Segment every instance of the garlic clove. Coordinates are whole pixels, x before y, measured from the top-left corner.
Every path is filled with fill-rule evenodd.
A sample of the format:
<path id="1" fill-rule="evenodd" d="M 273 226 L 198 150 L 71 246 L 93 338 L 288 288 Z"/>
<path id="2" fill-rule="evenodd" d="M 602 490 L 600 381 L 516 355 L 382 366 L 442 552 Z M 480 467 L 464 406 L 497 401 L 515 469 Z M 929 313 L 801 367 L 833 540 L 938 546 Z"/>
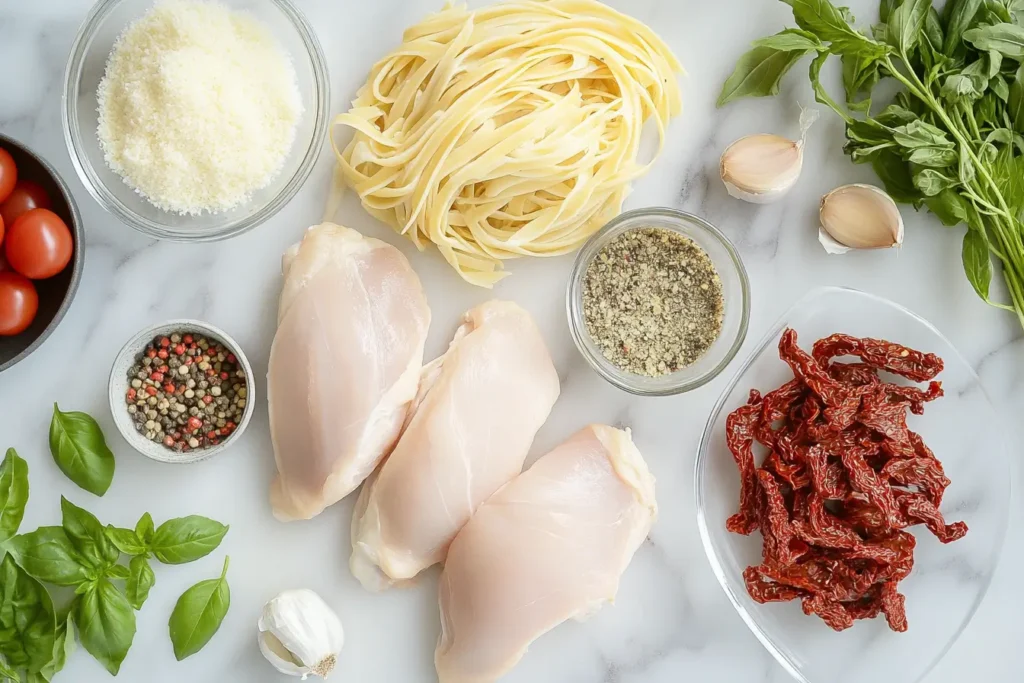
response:
<path id="1" fill-rule="evenodd" d="M 344 634 L 342 624 L 335 612 L 313 591 L 302 589 L 283 592 L 265 605 L 258 623 L 259 632 L 258 643 L 263 656 L 280 672 L 305 679 L 311 674 L 326 678 L 336 664 L 338 654 L 344 643 Z"/>
<path id="2" fill-rule="evenodd" d="M 803 164 L 803 145 L 777 135 L 767 134 L 757 134 L 742 138 L 728 147 L 721 157 L 720 166 L 721 176 L 730 195 L 748 202 L 762 204 L 778 200 L 791 190 L 800 176 Z"/>
<path id="3" fill-rule="evenodd" d="M 753 203 L 762 204 L 774 202 L 789 192 L 799 179 L 803 164 L 803 152 L 808 132 L 818 118 L 819 112 L 815 109 L 801 109 L 799 121 L 800 141 L 792 141 L 777 135 L 760 134 L 744 137 L 730 145 L 723 154 L 720 161 L 720 174 L 730 196 Z"/>
<path id="4" fill-rule="evenodd" d="M 904 224 L 897 205 L 885 191 L 870 185 L 855 184 L 836 188 L 821 199 L 819 240 L 829 253 L 844 253 L 850 249 L 874 249 L 898 247 L 902 244 L 904 236 Z"/>

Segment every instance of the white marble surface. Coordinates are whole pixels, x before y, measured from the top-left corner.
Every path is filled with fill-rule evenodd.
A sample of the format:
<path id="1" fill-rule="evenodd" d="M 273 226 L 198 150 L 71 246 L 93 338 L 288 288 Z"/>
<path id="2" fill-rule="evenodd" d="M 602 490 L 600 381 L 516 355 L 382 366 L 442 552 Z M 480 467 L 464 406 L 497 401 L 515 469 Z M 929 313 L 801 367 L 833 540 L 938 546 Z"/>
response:
<path id="1" fill-rule="evenodd" d="M 254 625 L 262 603 L 282 588 L 313 587 L 342 612 L 349 635 L 336 680 L 416 683 L 433 681 L 432 653 L 438 629 L 435 604 L 436 572 L 411 589 L 374 597 L 361 591 L 346 569 L 350 501 L 305 524 L 281 525 L 271 517 L 265 494 L 273 471 L 265 406 L 237 446 L 212 461 L 182 468 L 139 458 L 116 434 L 106 404 L 106 374 L 120 343 L 147 324 L 174 317 L 203 318 L 229 331 L 246 349 L 259 375 L 264 373 L 273 332 L 280 252 L 321 216 L 333 159 L 327 150 L 299 196 L 269 223 L 227 242 L 202 247 L 154 242 L 121 225 L 95 205 L 72 171 L 60 126 L 60 102 L 66 53 L 91 0 L 1 0 L 0 5 L 0 130 L 30 144 L 52 162 L 70 183 L 86 221 L 86 268 L 77 300 L 57 332 L 29 359 L 0 376 L 0 446 L 16 446 L 31 465 L 32 494 L 24 528 L 57 522 L 61 493 L 93 510 L 102 520 L 128 526 L 146 509 L 158 520 L 189 513 L 204 513 L 233 525 L 220 550 L 193 565 L 157 568 L 157 584 L 138 620 L 138 633 L 119 679 L 135 682 L 264 683 L 282 680 L 263 662 L 256 648 Z M 690 69 L 684 84 L 686 112 L 670 129 L 668 146 L 652 173 L 637 184 L 627 206 L 666 205 L 696 211 L 721 227 L 736 242 L 751 276 L 753 305 L 747 351 L 785 308 L 815 284 L 848 285 L 893 298 L 931 320 L 961 349 L 1009 416 L 1021 414 L 1021 334 L 1012 318 L 979 302 L 961 273 L 959 233 L 907 210 L 907 240 L 903 251 L 827 257 L 816 242 L 815 217 L 818 196 L 840 183 L 871 179 L 870 170 L 853 166 L 841 155 L 841 126 L 828 114 L 810 135 L 806 174 L 787 202 L 759 209 L 729 199 L 717 178 L 717 158 L 726 143 L 750 132 L 795 133 L 796 101 L 811 101 L 804 77 L 795 73 L 778 99 L 713 109 L 719 86 L 748 41 L 786 25 L 787 7 L 762 0 L 618 0 L 611 3 L 654 25 Z M 789 679 L 736 616 L 708 567 L 698 537 L 693 500 L 693 461 L 700 432 L 726 377 L 688 395 L 667 399 L 634 399 L 601 382 L 578 357 L 565 327 L 563 293 L 569 258 L 512 264 L 513 275 L 494 292 L 529 307 L 546 334 L 564 383 L 562 397 L 534 446 L 539 454 L 589 420 L 629 425 L 657 478 L 661 518 L 624 577 L 617 604 L 585 625 L 565 624 L 538 642 L 508 681 L 550 683 L 718 681 L 769 682 Z M 1019 655 L 1024 541 L 1019 501 L 1014 507 L 1002 565 L 974 622 L 926 681 L 1017 681 L 1024 678 L 1024 662 Z M 374 60 L 397 43 L 402 29 L 441 4 L 438 0 L 297 0 L 317 29 L 329 61 L 334 112 L 346 106 Z M 52 401 L 99 416 L 118 458 L 114 484 L 102 500 L 76 488 L 57 471 L 46 450 L 46 432 Z M 165 626 L 174 601 L 184 588 L 219 571 L 224 552 L 230 554 L 233 605 L 221 631 L 205 651 L 181 664 L 174 662 Z M 346 224 L 401 245 L 423 278 L 435 315 L 428 350 L 440 352 L 460 312 L 490 295 L 461 283 L 435 253 L 417 254 L 349 201 L 342 213 Z M 79 651 L 58 680 L 98 683 L 109 677 L 91 658 Z M 851 2 L 865 16 L 877 0 Z"/>

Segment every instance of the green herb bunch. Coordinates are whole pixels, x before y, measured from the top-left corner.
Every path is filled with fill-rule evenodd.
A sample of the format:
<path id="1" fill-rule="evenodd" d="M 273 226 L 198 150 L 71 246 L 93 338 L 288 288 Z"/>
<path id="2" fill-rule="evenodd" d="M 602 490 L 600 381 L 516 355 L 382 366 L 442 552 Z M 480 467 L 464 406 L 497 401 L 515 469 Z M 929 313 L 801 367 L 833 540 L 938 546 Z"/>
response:
<path id="1" fill-rule="evenodd" d="M 1024 0 L 948 0 L 940 11 L 928 0 L 881 0 L 880 21 L 866 34 L 855 29 L 850 11 L 824 0 L 782 0 L 791 6 L 798 26 L 756 41 L 752 50 L 742 56 L 719 97 L 719 106 L 743 97 L 776 95 L 781 78 L 804 56 L 813 55 L 809 73 L 816 100 L 832 109 L 846 121 L 846 152 L 855 163 L 870 163 L 894 201 L 928 207 L 946 226 L 967 225 L 962 254 L 966 275 L 979 296 L 990 304 L 1015 312 L 1024 327 L 1024 136 Z M 821 69 L 832 55 L 841 58 L 846 107 L 841 107 L 821 85 Z M 990 297 L 993 253 L 999 260 L 1013 306 L 996 303 Z M 902 87 L 892 102 L 875 113 L 871 94 L 882 79 L 895 79 Z"/>
<path id="2" fill-rule="evenodd" d="M 136 629 L 135 611 L 141 609 L 156 579 L 149 561 L 154 558 L 164 564 L 180 564 L 202 558 L 218 547 L 229 527 L 199 515 L 173 519 L 156 526 L 147 512 L 131 530 L 102 524 L 94 515 L 61 497 L 62 524 L 17 535 L 29 496 L 28 465 L 12 448 L 0 465 L 0 674 L 0 680 L 22 683 L 48 682 L 62 669 L 75 643 L 75 632 L 84 648 L 115 676 L 132 643 Z M 177 607 L 169 622 L 172 644 L 180 659 L 199 650 L 217 630 L 228 608 L 227 584 L 221 576 L 215 601 L 190 600 L 183 611 Z M 43 584 L 73 588 L 74 597 L 58 608 Z M 181 599 L 197 591 L 194 586 Z"/>

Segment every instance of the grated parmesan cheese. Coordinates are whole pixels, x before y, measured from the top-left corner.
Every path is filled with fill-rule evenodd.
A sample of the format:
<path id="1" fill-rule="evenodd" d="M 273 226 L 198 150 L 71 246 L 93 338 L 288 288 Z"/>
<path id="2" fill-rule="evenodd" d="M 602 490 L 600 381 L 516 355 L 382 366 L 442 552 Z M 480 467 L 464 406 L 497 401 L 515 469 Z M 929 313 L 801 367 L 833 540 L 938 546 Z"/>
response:
<path id="1" fill-rule="evenodd" d="M 98 136 L 108 164 L 126 183 L 160 209 L 184 214 L 215 213 L 230 209 L 248 200 L 253 192 L 267 186 L 280 170 L 292 145 L 303 106 L 291 60 L 266 27 L 247 14 L 216 3 L 193 0 L 165 0 L 126 28 L 114 45 L 98 90 Z"/>

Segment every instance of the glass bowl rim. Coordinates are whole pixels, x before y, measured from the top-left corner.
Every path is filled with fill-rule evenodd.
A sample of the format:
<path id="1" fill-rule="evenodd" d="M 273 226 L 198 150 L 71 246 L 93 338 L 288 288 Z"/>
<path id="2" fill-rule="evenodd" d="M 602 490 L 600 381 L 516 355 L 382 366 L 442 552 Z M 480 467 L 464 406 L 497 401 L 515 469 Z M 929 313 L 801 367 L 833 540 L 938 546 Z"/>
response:
<path id="1" fill-rule="evenodd" d="M 81 77 L 84 59 L 98 28 L 116 6 L 128 0 L 99 0 L 90 10 L 79 28 L 71 47 L 64 74 L 61 115 L 64 138 L 75 171 L 88 192 L 104 209 L 132 228 L 157 239 L 184 242 L 209 242 L 223 240 L 246 232 L 266 221 L 280 211 L 297 193 L 311 174 L 325 141 L 329 125 L 330 89 L 326 57 L 312 25 L 291 0 L 263 0 L 278 8 L 288 19 L 304 45 L 311 65 L 314 100 L 309 106 L 314 115 L 313 132 L 296 170 L 277 194 L 251 215 L 202 232 L 193 232 L 188 229 L 171 227 L 140 215 L 123 204 L 98 177 L 85 157 L 82 132 L 79 126 L 76 112 L 78 83 Z"/>
<path id="2" fill-rule="evenodd" d="M 607 382 L 631 394 L 642 396 L 667 396 L 681 394 L 701 387 L 715 379 L 728 366 L 738 353 L 747 336 L 751 302 L 749 277 L 736 247 L 723 232 L 704 218 L 688 212 L 668 207 L 645 207 L 624 212 L 613 218 L 590 237 L 575 256 L 566 290 L 566 311 L 570 333 L 577 349 L 590 366 Z M 607 241 L 613 234 L 644 226 L 632 225 L 648 218 L 660 218 L 677 225 L 661 226 L 687 236 L 679 224 L 683 224 L 710 237 L 721 245 L 729 256 L 728 263 L 740 282 L 740 320 L 738 329 L 730 347 L 720 361 L 706 372 L 695 377 L 655 387 L 642 386 L 644 380 L 654 381 L 638 375 L 636 381 L 631 380 L 629 374 L 614 368 L 603 356 L 596 355 L 587 347 L 584 337 L 588 335 L 576 300 L 587 267 L 596 255 L 595 245 Z M 714 261 L 717 269 L 724 264 Z"/>
<path id="3" fill-rule="evenodd" d="M 734 374 L 714 405 L 700 439 L 694 465 L 694 497 L 698 528 L 705 555 L 716 579 L 734 608 L 751 632 L 784 670 L 800 683 L 814 683 L 804 676 L 758 624 L 736 594 L 728 580 L 723 565 L 713 546 L 706 516 L 705 494 L 702 476 L 710 456 L 710 443 L 713 428 L 730 396 L 740 380 L 756 360 L 779 335 L 793 314 L 815 299 L 831 294 L 853 294 L 893 308 L 923 325 L 950 348 L 954 357 L 968 369 L 981 394 L 996 412 L 997 418 L 1002 421 L 1002 411 L 996 406 L 976 371 L 952 342 L 929 321 L 904 306 L 884 297 L 849 287 L 835 286 L 822 286 L 811 289 L 797 300 L 779 316 Z M 993 565 L 980 588 L 977 598 L 957 630 L 945 644 L 941 653 L 923 670 L 915 681 L 921 681 L 938 665 L 950 648 L 962 635 L 973 619 L 987 595 L 1005 547 L 1013 496 L 1012 478 L 1013 464 L 1007 454 L 1005 433 L 1001 433 L 998 440 L 1004 445 L 1000 450 L 1001 463 L 1007 474 L 1003 479 L 1010 503 L 1001 518 L 1000 528 L 996 530 L 997 543 L 991 558 Z"/>

